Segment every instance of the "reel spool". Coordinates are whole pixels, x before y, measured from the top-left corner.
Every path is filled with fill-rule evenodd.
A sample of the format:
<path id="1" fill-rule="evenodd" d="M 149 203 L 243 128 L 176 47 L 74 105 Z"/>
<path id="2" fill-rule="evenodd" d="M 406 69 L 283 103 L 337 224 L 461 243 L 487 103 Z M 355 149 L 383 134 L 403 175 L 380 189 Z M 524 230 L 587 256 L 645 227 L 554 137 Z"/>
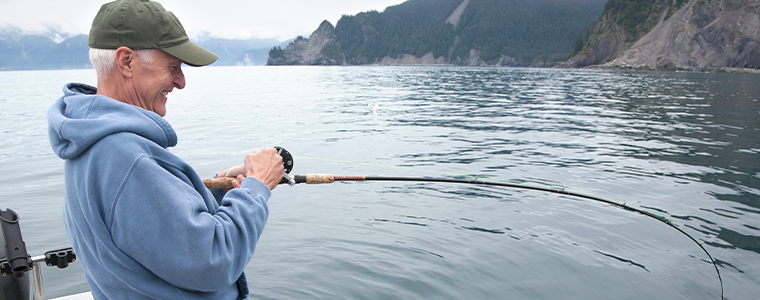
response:
<path id="1" fill-rule="evenodd" d="M 282 157 L 282 161 L 285 173 L 289 175 L 292 170 L 294 165 L 293 158 L 293 157 L 289 151 L 280 146 L 275 146 L 274 148 L 276 149 L 278 154 Z"/>

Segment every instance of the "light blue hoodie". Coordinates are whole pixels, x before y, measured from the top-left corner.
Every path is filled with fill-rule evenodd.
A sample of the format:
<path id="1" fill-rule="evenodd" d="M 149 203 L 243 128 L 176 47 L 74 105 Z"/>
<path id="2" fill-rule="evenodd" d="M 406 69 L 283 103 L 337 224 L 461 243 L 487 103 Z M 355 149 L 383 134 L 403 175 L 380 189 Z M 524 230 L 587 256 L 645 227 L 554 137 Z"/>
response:
<path id="1" fill-rule="evenodd" d="M 50 143 L 55 153 L 65 161 L 65 188 L 64 223 L 74 250 L 85 271 L 85 275 L 95 299 L 243 299 L 248 297 L 248 289 L 243 269 L 251 259 L 268 217 L 267 201 L 271 194 L 267 186 L 253 178 L 246 178 L 239 189 L 235 189 L 224 195 L 218 189 L 213 193 L 207 189 L 191 166 L 166 149 L 177 144 L 177 136 L 168 122 L 155 113 L 96 94 L 96 87 L 74 83 L 64 86 L 64 95 L 53 104 L 48 113 Z"/>

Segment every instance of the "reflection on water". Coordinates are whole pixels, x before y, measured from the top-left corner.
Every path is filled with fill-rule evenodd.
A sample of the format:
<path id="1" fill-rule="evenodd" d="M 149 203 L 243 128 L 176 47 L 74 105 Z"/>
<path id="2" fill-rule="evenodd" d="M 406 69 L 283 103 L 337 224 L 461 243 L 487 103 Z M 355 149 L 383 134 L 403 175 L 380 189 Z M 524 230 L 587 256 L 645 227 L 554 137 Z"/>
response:
<path id="1" fill-rule="evenodd" d="M 558 186 L 613 199 L 668 217 L 704 244 L 720 266 L 727 299 L 749 299 L 760 291 L 760 110 L 760 87 L 757 75 L 541 69 L 411 67 L 352 67 L 348 68 L 264 67 L 260 68 L 187 68 L 188 88 L 171 94 L 167 118 L 181 137 L 174 152 L 191 163 L 202 176 L 209 176 L 240 160 L 243 154 L 258 146 L 283 145 L 295 156 L 294 174 L 331 173 L 338 175 L 367 175 L 451 177 L 459 174 Z M 564 196 L 502 188 L 424 183 L 340 183 L 322 186 L 277 187 L 270 202 L 271 218 L 252 262 L 246 267 L 253 298 L 379 298 L 660 299 L 718 299 L 721 290 L 716 275 L 705 254 L 686 237 L 656 221 L 631 212 Z M 92 82 L 91 71 L 53 71 L 49 72 L 0 72 L 1 95 L 0 202 L 21 213 L 25 238 L 31 251 L 42 252 L 67 244 L 61 223 L 62 163 L 52 155 L 47 142 L 44 115 L 66 81 Z M 54 296 L 88 289 L 77 268 L 65 271 L 46 271 L 46 293 Z"/>

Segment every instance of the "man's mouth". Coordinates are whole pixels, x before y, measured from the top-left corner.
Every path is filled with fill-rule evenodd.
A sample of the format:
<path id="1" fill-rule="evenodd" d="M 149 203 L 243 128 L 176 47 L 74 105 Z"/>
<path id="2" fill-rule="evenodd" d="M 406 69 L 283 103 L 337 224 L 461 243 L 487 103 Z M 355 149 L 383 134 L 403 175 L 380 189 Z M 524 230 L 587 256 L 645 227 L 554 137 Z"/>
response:
<path id="1" fill-rule="evenodd" d="M 167 96 L 169 92 L 163 91 L 162 94 L 163 96 Z"/>

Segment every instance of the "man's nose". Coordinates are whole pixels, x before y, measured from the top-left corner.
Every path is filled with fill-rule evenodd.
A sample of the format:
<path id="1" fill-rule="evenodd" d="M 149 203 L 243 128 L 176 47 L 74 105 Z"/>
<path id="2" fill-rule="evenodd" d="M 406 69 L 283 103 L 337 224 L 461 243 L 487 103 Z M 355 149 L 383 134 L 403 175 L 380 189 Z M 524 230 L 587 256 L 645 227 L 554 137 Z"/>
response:
<path id="1" fill-rule="evenodd" d="M 175 75 L 174 82 L 176 86 L 178 89 L 182 89 L 184 88 L 186 83 L 184 74 L 180 68 L 177 75 Z"/>

